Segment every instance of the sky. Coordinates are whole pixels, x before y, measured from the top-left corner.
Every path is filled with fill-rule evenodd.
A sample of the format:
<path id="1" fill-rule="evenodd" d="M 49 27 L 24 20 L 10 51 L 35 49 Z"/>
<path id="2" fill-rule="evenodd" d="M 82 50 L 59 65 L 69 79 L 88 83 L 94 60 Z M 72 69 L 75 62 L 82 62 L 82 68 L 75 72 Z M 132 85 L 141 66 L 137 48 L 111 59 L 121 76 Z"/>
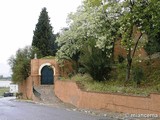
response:
<path id="1" fill-rule="evenodd" d="M 53 28 L 54 33 L 57 33 L 62 28 L 67 26 L 66 21 L 67 15 L 71 12 L 75 12 L 78 6 L 81 5 L 82 0 L 0 0 L 0 39 L 1 43 L 0 48 L 0 75 L 7 77 L 7 76 L 11 76 L 11 72 L 10 67 L 8 64 L 8 60 L 11 56 L 16 54 L 16 52 L 19 48 L 23 48 L 28 45 L 31 45 L 33 36 L 33 32 L 35 29 L 35 25 L 37 24 L 40 13 L 43 7 L 46 7 L 50 18 L 50 22 Z"/>

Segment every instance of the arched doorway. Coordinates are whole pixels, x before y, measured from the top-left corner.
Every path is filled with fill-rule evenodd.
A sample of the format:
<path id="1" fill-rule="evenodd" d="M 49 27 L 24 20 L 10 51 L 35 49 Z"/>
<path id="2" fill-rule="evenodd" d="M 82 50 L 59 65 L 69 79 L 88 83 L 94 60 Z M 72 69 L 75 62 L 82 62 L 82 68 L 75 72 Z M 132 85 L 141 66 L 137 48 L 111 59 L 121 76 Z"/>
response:
<path id="1" fill-rule="evenodd" d="M 41 84 L 44 85 L 50 85 L 54 83 L 54 78 L 53 74 L 54 72 L 52 68 L 53 67 L 51 67 L 47 65 L 45 66 L 41 69 Z"/>

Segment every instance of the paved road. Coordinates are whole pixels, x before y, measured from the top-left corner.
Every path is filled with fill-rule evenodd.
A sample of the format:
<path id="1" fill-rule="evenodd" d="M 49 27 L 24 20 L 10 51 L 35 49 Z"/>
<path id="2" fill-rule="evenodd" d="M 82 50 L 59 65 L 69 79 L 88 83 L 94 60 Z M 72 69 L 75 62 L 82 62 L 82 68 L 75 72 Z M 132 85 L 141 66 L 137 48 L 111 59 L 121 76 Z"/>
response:
<path id="1" fill-rule="evenodd" d="M 108 118 L 103 116 L 99 116 L 87 114 L 83 112 L 75 111 L 64 108 L 60 108 L 47 106 L 33 103 L 29 102 L 20 101 L 16 101 L 14 97 L 8 97 L 4 98 L 0 98 L 0 120 L 112 120 Z"/>

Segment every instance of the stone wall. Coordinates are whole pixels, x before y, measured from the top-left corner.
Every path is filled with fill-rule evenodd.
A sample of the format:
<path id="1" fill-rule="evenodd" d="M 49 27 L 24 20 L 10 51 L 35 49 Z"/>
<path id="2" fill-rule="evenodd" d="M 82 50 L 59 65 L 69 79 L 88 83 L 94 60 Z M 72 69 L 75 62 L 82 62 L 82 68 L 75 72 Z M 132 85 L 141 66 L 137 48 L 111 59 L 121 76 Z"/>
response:
<path id="1" fill-rule="evenodd" d="M 82 90 L 78 88 L 77 84 L 75 82 L 67 81 L 56 81 L 55 84 L 55 92 L 56 96 L 64 102 L 73 104 L 74 105 L 79 108 L 98 109 L 109 110 L 117 112 L 131 113 L 148 114 L 160 114 L 160 95 L 158 94 L 149 94 L 151 95 L 147 97 L 133 96 L 116 94 L 102 93 L 90 92 L 82 91 Z"/>

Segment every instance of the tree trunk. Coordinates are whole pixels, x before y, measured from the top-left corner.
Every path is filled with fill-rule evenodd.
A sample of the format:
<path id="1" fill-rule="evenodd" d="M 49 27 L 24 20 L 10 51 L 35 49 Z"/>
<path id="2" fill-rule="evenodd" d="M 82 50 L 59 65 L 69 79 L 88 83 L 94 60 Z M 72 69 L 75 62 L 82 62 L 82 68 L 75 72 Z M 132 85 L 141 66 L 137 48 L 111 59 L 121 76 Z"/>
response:
<path id="1" fill-rule="evenodd" d="M 140 35 L 137 40 L 133 50 L 132 59 L 134 56 L 136 51 L 139 41 L 141 38 L 143 34 L 141 32 Z"/>
<path id="2" fill-rule="evenodd" d="M 115 38 L 112 44 L 113 48 L 112 46 L 112 63 L 116 62 L 114 60 L 114 54 L 115 42 Z"/>
<path id="3" fill-rule="evenodd" d="M 127 63 L 126 76 L 126 82 L 129 81 L 130 77 L 131 69 L 132 62 L 131 53 L 131 48 L 129 48 L 129 51 L 127 57 Z"/>
<path id="4" fill-rule="evenodd" d="M 135 54 L 136 48 L 137 50 L 138 43 L 141 37 L 142 37 L 142 33 L 141 33 L 137 40 L 137 41 L 134 48 L 132 56 L 131 55 L 131 49 L 130 47 L 129 52 L 127 56 L 127 63 L 128 61 L 127 65 L 126 76 L 126 82 L 129 81 L 130 77 L 131 71 L 132 60 Z"/>
<path id="5" fill-rule="evenodd" d="M 128 61 L 126 72 L 126 82 L 129 81 L 130 77 L 131 69 L 132 60 L 131 59 L 129 60 Z"/>

